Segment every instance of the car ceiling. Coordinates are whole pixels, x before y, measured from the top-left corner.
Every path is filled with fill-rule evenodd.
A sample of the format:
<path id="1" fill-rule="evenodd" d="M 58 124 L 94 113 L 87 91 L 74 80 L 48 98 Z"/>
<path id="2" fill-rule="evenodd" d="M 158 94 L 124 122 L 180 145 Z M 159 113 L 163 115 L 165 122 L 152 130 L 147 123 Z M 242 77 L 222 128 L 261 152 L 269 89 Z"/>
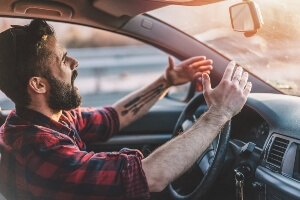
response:
<path id="1" fill-rule="evenodd" d="M 169 5 L 187 5 L 191 6 L 196 5 L 204 5 L 221 1 L 223 0 L 75 0 L 61 0 L 57 1 L 45 0 L 7 0 L 1 1 L 0 12 L 0 16 L 30 18 L 41 18 L 49 20 L 66 22 L 86 25 L 94 27 L 101 28 L 113 31 L 121 27 L 129 20 L 133 17 L 151 10 L 163 7 Z"/>

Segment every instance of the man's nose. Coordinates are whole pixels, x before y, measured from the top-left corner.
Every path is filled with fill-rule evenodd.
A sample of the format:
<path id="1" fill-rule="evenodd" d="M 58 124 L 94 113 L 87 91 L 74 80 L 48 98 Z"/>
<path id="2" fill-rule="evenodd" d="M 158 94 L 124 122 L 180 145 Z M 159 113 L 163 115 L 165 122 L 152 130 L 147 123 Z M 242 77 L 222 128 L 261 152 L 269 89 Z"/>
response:
<path id="1" fill-rule="evenodd" d="M 78 67 L 79 63 L 75 58 L 70 58 L 72 59 L 71 66 L 71 70 L 73 70 Z"/>

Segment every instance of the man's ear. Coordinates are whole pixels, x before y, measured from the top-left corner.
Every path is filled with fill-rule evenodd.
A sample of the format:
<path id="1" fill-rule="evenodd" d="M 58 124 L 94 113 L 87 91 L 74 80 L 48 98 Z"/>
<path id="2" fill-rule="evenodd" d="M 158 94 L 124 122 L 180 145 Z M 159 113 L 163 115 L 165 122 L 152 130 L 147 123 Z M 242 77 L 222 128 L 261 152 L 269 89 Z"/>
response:
<path id="1" fill-rule="evenodd" d="M 47 86 L 46 79 L 41 77 L 31 77 L 29 80 L 29 89 L 34 92 L 39 93 L 39 94 L 46 93 L 47 89 Z"/>

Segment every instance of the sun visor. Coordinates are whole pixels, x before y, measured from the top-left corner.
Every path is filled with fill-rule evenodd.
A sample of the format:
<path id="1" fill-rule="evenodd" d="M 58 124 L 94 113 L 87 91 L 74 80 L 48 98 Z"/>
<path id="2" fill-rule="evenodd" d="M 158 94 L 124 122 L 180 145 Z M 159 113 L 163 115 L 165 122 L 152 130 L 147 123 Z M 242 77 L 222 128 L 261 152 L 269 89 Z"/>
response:
<path id="1" fill-rule="evenodd" d="M 140 14 L 156 9 L 170 5 L 176 5 L 197 6 L 204 5 L 222 1 L 224 0 L 93 0 L 92 3 L 93 7 L 99 10 L 104 11 L 107 13 L 116 17 L 127 16 L 133 17 Z"/>

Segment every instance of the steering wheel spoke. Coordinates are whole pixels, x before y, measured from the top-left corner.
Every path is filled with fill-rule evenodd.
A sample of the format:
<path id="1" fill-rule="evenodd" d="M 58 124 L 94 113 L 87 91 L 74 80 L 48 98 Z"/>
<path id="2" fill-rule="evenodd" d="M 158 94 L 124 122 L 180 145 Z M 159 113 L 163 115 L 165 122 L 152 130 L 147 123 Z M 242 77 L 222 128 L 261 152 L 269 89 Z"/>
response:
<path id="1" fill-rule="evenodd" d="M 212 143 L 208 148 L 203 154 L 197 161 L 197 165 L 198 165 L 202 173 L 205 174 L 209 168 L 212 163 L 215 156 L 215 152 L 214 151 Z"/>

